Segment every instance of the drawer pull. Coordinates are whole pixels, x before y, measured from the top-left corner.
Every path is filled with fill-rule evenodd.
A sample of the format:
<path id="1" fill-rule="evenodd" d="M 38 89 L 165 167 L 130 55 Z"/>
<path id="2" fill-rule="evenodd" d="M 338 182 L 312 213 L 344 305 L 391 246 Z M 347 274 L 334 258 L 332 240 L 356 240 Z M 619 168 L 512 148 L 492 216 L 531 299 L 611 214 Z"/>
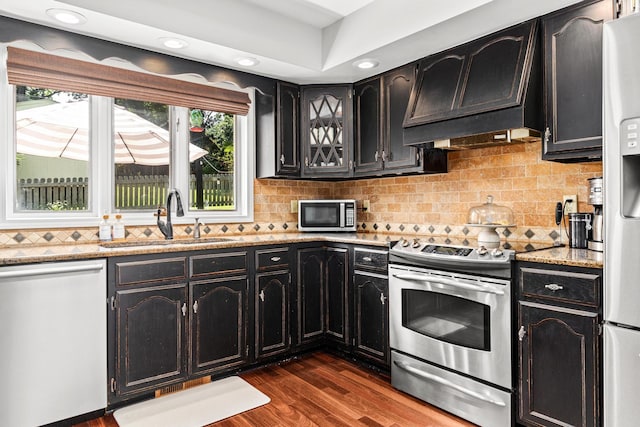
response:
<path id="1" fill-rule="evenodd" d="M 553 284 L 549 284 L 545 285 L 546 290 L 547 289 L 556 292 L 554 291 L 562 290 L 563 288 L 563 286 L 557 284 L 551 283 Z"/>
<path id="2" fill-rule="evenodd" d="M 367 256 L 366 256 L 361 259 L 365 262 L 372 262 L 372 258 Z"/>
<path id="3" fill-rule="evenodd" d="M 282 259 L 280 258 L 282 257 L 274 256 L 269 259 L 273 262 L 278 262 Z"/>

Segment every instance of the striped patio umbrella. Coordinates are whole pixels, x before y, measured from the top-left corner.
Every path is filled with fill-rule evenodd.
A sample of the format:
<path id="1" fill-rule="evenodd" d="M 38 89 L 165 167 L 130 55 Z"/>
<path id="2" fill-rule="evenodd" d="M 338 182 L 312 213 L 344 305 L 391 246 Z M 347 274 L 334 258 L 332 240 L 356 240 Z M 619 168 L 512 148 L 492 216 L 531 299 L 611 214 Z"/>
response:
<path id="1" fill-rule="evenodd" d="M 48 157 L 61 157 L 78 160 L 88 161 L 88 151 L 89 103 L 85 100 L 73 102 L 57 103 L 16 111 L 16 131 L 17 153 Z M 169 132 L 141 117 L 119 106 L 114 106 L 114 158 L 116 164 L 135 164 L 155 166 L 169 164 L 170 155 Z M 206 155 L 207 151 L 190 143 L 189 150 L 189 157 L 192 162 Z"/>

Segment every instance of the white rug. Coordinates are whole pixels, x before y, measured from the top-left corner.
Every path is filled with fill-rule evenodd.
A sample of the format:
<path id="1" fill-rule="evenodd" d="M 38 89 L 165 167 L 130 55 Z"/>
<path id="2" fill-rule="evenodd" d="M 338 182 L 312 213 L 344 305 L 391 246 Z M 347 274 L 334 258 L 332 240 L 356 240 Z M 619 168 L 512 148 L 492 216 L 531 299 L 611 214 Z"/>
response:
<path id="1" fill-rule="evenodd" d="M 239 377 L 233 376 L 202 385 L 116 410 L 114 415 L 119 427 L 201 427 L 268 403 L 271 399 Z"/>

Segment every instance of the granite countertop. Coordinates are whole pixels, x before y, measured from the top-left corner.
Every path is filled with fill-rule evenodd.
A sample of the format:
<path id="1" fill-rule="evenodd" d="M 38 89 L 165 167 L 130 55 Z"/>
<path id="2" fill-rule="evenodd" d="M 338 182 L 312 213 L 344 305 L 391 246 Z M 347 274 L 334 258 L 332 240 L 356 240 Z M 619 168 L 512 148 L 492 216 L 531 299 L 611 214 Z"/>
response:
<path id="1" fill-rule="evenodd" d="M 127 241 L 123 247 L 110 247 L 115 243 L 108 243 L 104 246 L 96 242 L 92 243 L 30 246 L 6 246 L 0 248 L 0 266 L 55 261 L 66 261 L 102 258 L 117 256 L 148 254 L 231 248 L 245 246 L 272 245 L 282 245 L 298 243 L 323 241 L 337 243 L 358 244 L 385 247 L 391 242 L 408 236 L 370 233 L 276 233 L 272 234 L 252 234 L 235 236 L 204 237 L 195 244 L 192 239 L 183 240 L 179 239 L 170 242 L 157 240 L 134 242 Z M 604 254 L 584 249 L 574 249 L 566 247 L 556 247 L 519 253 L 515 256 L 517 261 L 526 261 L 550 264 L 579 266 L 583 267 L 602 268 Z M 447 243 L 469 245 L 473 242 L 462 243 L 446 239 Z"/>
<path id="2" fill-rule="evenodd" d="M 602 268 L 604 256 L 602 252 L 598 252 L 585 249 L 576 249 L 565 246 L 529 252 L 521 253 L 516 254 L 516 261 L 522 261 L 535 262 L 549 264 L 563 265 L 583 267 L 594 268 Z"/>
<path id="3" fill-rule="evenodd" d="M 102 258 L 118 256 L 190 251 L 231 248 L 243 246 L 274 245 L 324 241 L 336 243 L 358 244 L 387 247 L 389 242 L 401 238 L 393 235 L 366 233 L 326 233 L 322 234 L 306 233 L 276 233 L 272 234 L 258 234 L 215 238 L 203 238 L 196 243 L 191 239 L 184 240 L 178 239 L 171 241 L 140 241 L 138 246 L 129 241 L 125 244 L 130 246 L 114 247 L 104 247 L 114 245 L 115 242 L 110 242 L 103 246 L 97 243 L 27 246 L 23 247 L 15 246 L 0 248 L 0 265 L 10 265 L 57 261 L 65 261 Z"/>

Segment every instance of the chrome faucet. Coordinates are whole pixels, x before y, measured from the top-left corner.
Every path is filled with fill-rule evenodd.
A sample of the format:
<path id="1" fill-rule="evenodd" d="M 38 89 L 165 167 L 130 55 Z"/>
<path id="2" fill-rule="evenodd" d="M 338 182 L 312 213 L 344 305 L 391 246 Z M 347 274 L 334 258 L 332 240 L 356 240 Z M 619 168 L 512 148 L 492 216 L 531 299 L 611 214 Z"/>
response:
<path id="1" fill-rule="evenodd" d="M 173 240 L 173 227 L 171 221 L 171 202 L 174 194 L 176 198 L 176 215 L 180 217 L 184 216 L 183 206 L 182 205 L 179 191 L 176 189 L 171 189 L 168 193 L 167 197 L 166 206 L 166 223 L 161 220 L 162 208 L 158 208 L 157 217 L 157 223 L 158 227 L 164 236 L 166 240 Z"/>

